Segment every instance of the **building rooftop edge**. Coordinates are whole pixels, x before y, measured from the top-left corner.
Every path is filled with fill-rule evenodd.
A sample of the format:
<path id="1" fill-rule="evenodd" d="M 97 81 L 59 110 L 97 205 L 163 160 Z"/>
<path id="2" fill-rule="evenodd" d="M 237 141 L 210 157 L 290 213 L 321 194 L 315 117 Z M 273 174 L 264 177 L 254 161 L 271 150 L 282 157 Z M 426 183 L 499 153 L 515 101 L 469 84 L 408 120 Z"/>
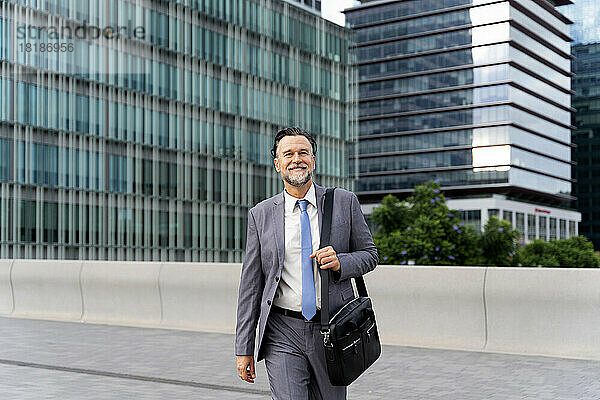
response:
<path id="1" fill-rule="evenodd" d="M 307 11 L 320 17 L 322 17 L 322 12 L 310 6 L 306 5 L 301 2 L 296 2 L 292 0 L 282 0 L 285 2 L 292 5 L 305 11 Z"/>
<path id="2" fill-rule="evenodd" d="M 554 0 L 554 4 L 555 2 L 557 7 L 558 6 L 568 5 L 575 4 L 570 0 Z"/>
<path id="3" fill-rule="evenodd" d="M 344 9 L 341 13 L 346 13 L 351 11 L 355 11 L 360 9 L 372 7 L 380 5 L 388 4 L 405 1 L 407 0 L 376 0 L 374 1 L 369 1 L 359 5 Z M 549 3 L 550 3 L 556 7 L 574 4 L 571 0 L 544 0 Z"/>

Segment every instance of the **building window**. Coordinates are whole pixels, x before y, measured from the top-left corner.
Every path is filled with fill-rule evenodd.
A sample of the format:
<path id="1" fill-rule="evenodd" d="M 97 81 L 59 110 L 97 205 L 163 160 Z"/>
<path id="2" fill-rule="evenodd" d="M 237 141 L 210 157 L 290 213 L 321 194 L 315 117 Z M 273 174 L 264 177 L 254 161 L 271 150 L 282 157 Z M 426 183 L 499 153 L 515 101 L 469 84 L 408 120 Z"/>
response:
<path id="1" fill-rule="evenodd" d="M 488 218 L 490 218 L 494 216 L 497 217 L 499 216 L 499 209 L 488 209 Z"/>
<path id="2" fill-rule="evenodd" d="M 528 213 L 527 220 L 528 218 L 527 238 L 530 242 L 536 238 L 536 220 L 535 215 L 529 214 Z"/>
<path id="3" fill-rule="evenodd" d="M 28 243 L 37 242 L 36 215 L 36 202 L 28 200 L 21 200 L 20 203 L 20 237 L 20 241 Z"/>
<path id="4" fill-rule="evenodd" d="M 43 203 L 43 242 L 50 243 L 58 243 L 58 203 Z"/>
<path id="5" fill-rule="evenodd" d="M 576 221 L 569 221 L 569 237 L 577 235 L 576 234 Z"/>
<path id="6" fill-rule="evenodd" d="M 503 211 L 503 220 L 508 221 L 512 226 L 513 222 L 513 212 L 511 211 L 505 211 L 507 210 Z"/>
<path id="7" fill-rule="evenodd" d="M 559 222 L 560 226 L 560 230 L 559 235 L 560 235 L 560 239 L 566 239 L 567 235 L 566 226 L 566 220 L 562 219 L 561 218 Z"/>
<path id="8" fill-rule="evenodd" d="M 550 240 L 555 240 L 557 237 L 557 223 L 556 218 L 549 218 L 549 236 Z"/>
<path id="9" fill-rule="evenodd" d="M 520 237 L 523 238 L 525 237 L 525 222 L 524 213 L 518 213 L 517 211 L 516 216 L 516 228 L 520 233 Z"/>
<path id="10" fill-rule="evenodd" d="M 539 216 L 539 238 L 545 241 L 549 240 L 548 239 L 547 234 L 547 217 L 543 216 Z"/>
<path id="11" fill-rule="evenodd" d="M 467 211 L 460 211 L 460 221 L 466 225 L 470 225 L 474 227 L 477 232 L 481 231 L 481 210 L 471 210 Z"/>

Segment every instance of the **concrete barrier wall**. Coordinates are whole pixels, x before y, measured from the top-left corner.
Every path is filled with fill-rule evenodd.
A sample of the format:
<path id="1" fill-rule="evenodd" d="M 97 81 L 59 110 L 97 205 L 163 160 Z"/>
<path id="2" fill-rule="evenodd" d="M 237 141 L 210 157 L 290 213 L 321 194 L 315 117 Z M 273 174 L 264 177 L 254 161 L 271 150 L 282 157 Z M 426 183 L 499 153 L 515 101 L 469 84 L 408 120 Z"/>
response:
<path id="1" fill-rule="evenodd" d="M 14 304 L 13 302 L 12 285 L 10 279 L 10 274 L 13 260 L 0 260 L 0 314 L 11 314 L 13 311 Z"/>
<path id="2" fill-rule="evenodd" d="M 600 269 L 577 269 L 511 268 L 488 268 L 485 294 L 488 318 L 488 337 L 486 350 L 499 352 L 508 351 L 518 353 L 563 356 L 600 359 Z"/>
<path id="3" fill-rule="evenodd" d="M 600 359 L 600 269 L 485 268 L 469 267 L 380 266 L 365 278 L 376 312 L 383 343 L 414 346 Z M 241 265 L 235 264 L 113 262 L 12 260 L 0 260 L 0 315 L 19 317 L 185 329 L 229 333 L 233 333 L 235 329 L 237 295 Z"/>
<path id="4" fill-rule="evenodd" d="M 11 276 L 11 283 L 13 291 L 14 314 L 26 317 L 66 320 L 76 320 L 81 318 L 83 310 L 80 282 L 80 277 L 82 265 L 82 261 L 71 261 L 49 262 L 41 260 L 15 260 L 12 267 Z"/>
<path id="5" fill-rule="evenodd" d="M 162 326 L 167 327 L 215 332 L 231 333 L 235 332 L 238 287 L 241 270 L 241 264 L 200 264 L 182 263 L 180 264 L 163 264 L 160 276 L 160 287 L 162 298 L 163 313 Z"/>
<path id="6" fill-rule="evenodd" d="M 160 324 L 162 311 L 160 294 L 158 281 L 161 263 L 127 262 L 114 262 L 86 261 L 83 265 L 81 284 L 84 308 L 82 320 L 86 322 L 123 324 L 128 325 L 156 326 Z"/>
<path id="7" fill-rule="evenodd" d="M 373 300 L 381 338 L 384 343 L 426 347 L 433 347 L 478 350 L 484 349 L 485 341 L 485 314 L 483 304 L 483 291 L 485 268 L 422 267 L 418 266 L 403 267 L 389 266 L 379 266 L 365 277 L 368 290 Z"/>

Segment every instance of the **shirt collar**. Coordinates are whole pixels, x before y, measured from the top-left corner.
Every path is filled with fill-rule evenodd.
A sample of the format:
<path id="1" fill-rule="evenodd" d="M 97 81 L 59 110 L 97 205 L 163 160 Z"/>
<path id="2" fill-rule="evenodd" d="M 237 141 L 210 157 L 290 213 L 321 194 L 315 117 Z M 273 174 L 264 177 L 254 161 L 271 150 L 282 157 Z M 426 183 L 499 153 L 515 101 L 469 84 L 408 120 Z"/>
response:
<path id="1" fill-rule="evenodd" d="M 302 199 L 295 198 L 291 195 L 284 189 L 284 194 L 285 212 L 293 212 L 297 201 Z M 305 195 L 304 199 L 308 201 L 312 206 L 317 207 L 315 188 L 313 183 Z"/>

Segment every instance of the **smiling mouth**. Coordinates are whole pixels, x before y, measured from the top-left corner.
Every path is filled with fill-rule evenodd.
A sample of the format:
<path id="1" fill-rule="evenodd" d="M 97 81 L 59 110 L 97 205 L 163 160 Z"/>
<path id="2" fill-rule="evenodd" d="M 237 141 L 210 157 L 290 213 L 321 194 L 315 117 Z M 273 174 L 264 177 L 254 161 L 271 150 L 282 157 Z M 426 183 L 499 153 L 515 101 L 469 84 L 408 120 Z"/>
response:
<path id="1" fill-rule="evenodd" d="M 289 169 L 291 171 L 301 171 L 307 169 L 307 167 L 294 167 Z"/>

